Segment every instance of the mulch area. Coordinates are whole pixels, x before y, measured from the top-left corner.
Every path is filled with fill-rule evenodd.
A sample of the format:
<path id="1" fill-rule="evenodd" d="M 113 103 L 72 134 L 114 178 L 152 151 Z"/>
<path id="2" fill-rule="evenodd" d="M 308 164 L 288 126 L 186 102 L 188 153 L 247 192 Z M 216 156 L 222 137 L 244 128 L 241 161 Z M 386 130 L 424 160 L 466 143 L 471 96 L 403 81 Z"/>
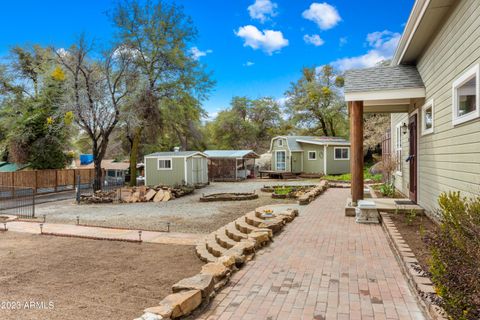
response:
<path id="1" fill-rule="evenodd" d="M 389 214 L 390 217 L 405 241 L 410 247 L 422 267 L 425 271 L 429 271 L 428 262 L 431 256 L 429 249 L 424 241 L 424 237 L 437 231 L 439 227 L 429 218 L 423 215 L 417 215 L 409 224 L 405 214 Z"/>
<path id="2" fill-rule="evenodd" d="M 141 244 L 54 237 L 8 232 L 0 232 L 0 319 L 47 319 L 51 320 L 62 319 L 76 320 L 85 319 L 132 319 L 141 315 L 144 308 L 157 305 L 162 298 L 171 293 L 171 286 L 178 281 L 199 272 L 203 263 L 196 257 L 193 246 L 149 244 L 145 243 Z M 16 305 L 16 301 L 21 305 L 20 309 L 7 311 Z M 33 307 L 25 309 L 25 303 Z M 28 303 L 36 301 L 37 305 Z"/>

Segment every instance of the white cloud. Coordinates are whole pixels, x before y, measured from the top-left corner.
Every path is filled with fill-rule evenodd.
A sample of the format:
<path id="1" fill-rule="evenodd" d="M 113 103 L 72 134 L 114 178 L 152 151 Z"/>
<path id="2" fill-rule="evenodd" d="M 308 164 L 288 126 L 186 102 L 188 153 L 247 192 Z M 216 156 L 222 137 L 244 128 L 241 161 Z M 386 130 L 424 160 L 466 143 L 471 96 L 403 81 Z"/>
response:
<path id="1" fill-rule="evenodd" d="M 196 47 L 195 46 L 191 48 L 190 51 L 191 56 L 196 60 L 198 60 L 202 57 L 207 55 L 208 54 L 213 52 L 213 51 L 209 49 L 204 51 L 202 51 Z"/>
<path id="2" fill-rule="evenodd" d="M 69 55 L 69 51 L 67 49 L 63 48 L 60 48 L 56 50 L 56 53 L 62 57 L 64 57 L 68 55 Z"/>
<path id="3" fill-rule="evenodd" d="M 255 0 L 254 4 L 250 5 L 248 8 L 249 14 L 252 19 L 254 19 L 258 20 L 262 23 L 263 23 L 268 20 L 277 15 L 276 8 L 277 8 L 277 4 L 269 0 Z"/>
<path id="4" fill-rule="evenodd" d="M 311 35 L 305 34 L 307 35 L 304 35 L 303 39 L 306 43 L 311 44 L 315 46 L 320 46 L 324 44 L 325 43 L 323 39 L 317 34 Z"/>
<path id="5" fill-rule="evenodd" d="M 309 8 L 302 13 L 302 17 L 308 20 L 310 20 L 316 23 L 320 29 L 324 30 L 331 29 L 341 21 L 341 18 L 336 8 L 325 2 L 321 3 L 312 3 Z"/>
<path id="6" fill-rule="evenodd" d="M 346 37 L 341 37 L 339 40 L 339 46 L 342 47 L 347 44 L 348 40 L 348 38 Z"/>
<path id="7" fill-rule="evenodd" d="M 255 50 L 260 49 L 267 53 L 268 55 L 272 55 L 273 53 L 278 51 L 289 44 L 289 41 L 283 37 L 283 33 L 281 31 L 267 30 L 259 31 L 255 26 L 251 25 L 247 25 L 239 28 L 235 33 L 238 37 L 244 38 L 244 46 L 248 46 Z"/>
<path id="8" fill-rule="evenodd" d="M 248 67 L 253 66 L 255 63 L 251 61 L 247 61 L 247 62 L 243 64 L 243 66 Z"/>
<path id="9" fill-rule="evenodd" d="M 369 49 L 367 53 L 359 56 L 343 58 L 337 60 L 332 63 L 334 67 L 335 67 L 342 71 L 352 69 L 357 69 L 361 68 L 372 67 L 382 61 L 390 59 L 394 53 L 401 36 L 401 33 L 396 33 L 386 30 L 382 31 L 374 32 L 367 35 L 366 39 Z"/>

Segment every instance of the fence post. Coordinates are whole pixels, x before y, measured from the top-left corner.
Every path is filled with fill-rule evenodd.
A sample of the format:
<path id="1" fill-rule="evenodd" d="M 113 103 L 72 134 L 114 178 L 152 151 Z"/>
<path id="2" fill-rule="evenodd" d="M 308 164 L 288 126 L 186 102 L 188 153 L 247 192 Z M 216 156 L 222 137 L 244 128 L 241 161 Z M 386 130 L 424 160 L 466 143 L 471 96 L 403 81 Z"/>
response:
<path id="1" fill-rule="evenodd" d="M 73 177 L 73 187 L 75 190 L 76 184 L 76 176 L 75 169 L 72 169 Z"/>
<path id="2" fill-rule="evenodd" d="M 80 202 L 80 193 L 81 179 L 80 174 L 77 178 L 77 182 L 76 199 L 78 205 Z"/>
<path id="3" fill-rule="evenodd" d="M 55 185 L 54 189 L 56 193 L 58 190 L 58 171 L 59 170 L 55 169 Z"/>
<path id="4" fill-rule="evenodd" d="M 35 184 L 33 192 L 36 194 L 38 189 L 38 170 L 35 170 Z"/>
<path id="5" fill-rule="evenodd" d="M 32 218 L 35 218 L 35 199 L 36 191 L 35 193 L 33 189 L 32 192 Z"/>
<path id="6" fill-rule="evenodd" d="M 15 172 L 12 172 L 11 174 L 11 178 L 12 194 L 12 199 L 15 195 Z"/>

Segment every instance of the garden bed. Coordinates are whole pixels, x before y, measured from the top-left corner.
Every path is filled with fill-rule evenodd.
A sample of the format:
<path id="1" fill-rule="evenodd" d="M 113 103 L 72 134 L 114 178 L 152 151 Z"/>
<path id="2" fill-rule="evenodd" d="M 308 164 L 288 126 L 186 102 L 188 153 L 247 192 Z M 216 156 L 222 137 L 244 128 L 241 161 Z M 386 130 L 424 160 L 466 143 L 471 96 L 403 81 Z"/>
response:
<path id="1" fill-rule="evenodd" d="M 257 199 L 260 196 L 254 192 L 252 193 L 219 193 L 204 195 L 198 199 L 202 202 L 224 201 L 240 201 Z"/>

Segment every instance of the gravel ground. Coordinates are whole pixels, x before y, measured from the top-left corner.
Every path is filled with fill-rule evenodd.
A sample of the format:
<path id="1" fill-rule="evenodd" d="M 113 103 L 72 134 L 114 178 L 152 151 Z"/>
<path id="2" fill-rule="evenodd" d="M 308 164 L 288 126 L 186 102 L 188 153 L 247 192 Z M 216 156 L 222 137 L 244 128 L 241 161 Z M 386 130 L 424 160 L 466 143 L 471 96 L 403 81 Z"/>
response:
<path id="1" fill-rule="evenodd" d="M 241 182 L 224 182 L 212 183 L 207 187 L 195 191 L 195 193 L 172 201 L 159 203 L 107 204 L 77 205 L 70 200 L 41 204 L 36 207 L 37 216 L 46 215 L 47 222 L 58 223 L 75 223 L 78 215 L 81 223 L 88 224 L 160 230 L 165 230 L 168 221 L 171 225 L 170 231 L 196 233 L 209 233 L 232 221 L 238 217 L 257 207 L 270 204 L 291 203 L 293 200 L 286 200 L 272 199 L 270 194 L 260 192 L 260 188 L 266 185 L 301 185 L 318 183 L 318 180 L 283 181 L 262 179 L 264 180 L 252 180 Z M 225 192 L 253 192 L 255 189 L 259 194 L 259 198 L 254 200 L 233 202 L 200 202 L 199 199 L 203 193 L 207 194 Z"/>

